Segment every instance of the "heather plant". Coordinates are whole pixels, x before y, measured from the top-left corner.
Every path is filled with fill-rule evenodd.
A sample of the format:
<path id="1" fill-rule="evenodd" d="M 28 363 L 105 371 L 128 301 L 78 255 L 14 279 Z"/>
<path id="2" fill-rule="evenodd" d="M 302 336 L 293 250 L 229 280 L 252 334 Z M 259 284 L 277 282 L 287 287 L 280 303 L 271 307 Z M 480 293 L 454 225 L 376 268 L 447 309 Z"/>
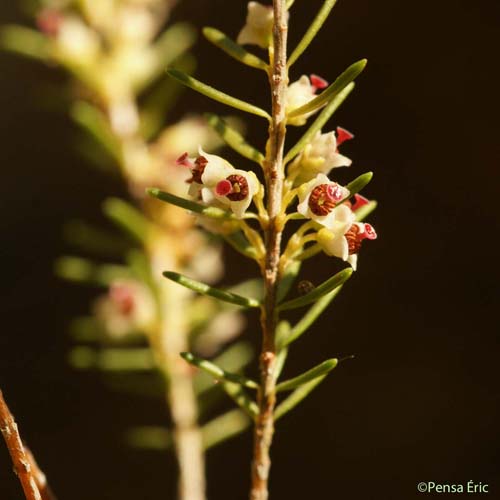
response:
<path id="1" fill-rule="evenodd" d="M 163 450 L 169 447 L 175 451 L 179 466 L 179 498 L 186 500 L 205 499 L 204 454 L 207 449 L 240 432 L 250 425 L 250 418 L 239 408 L 212 418 L 214 406 L 224 394 L 223 385 L 213 386 L 206 375 L 197 373 L 179 358 L 179 352 L 190 350 L 213 358 L 226 369 L 237 372 L 252 358 L 252 347 L 237 340 L 245 320 L 236 308 L 179 288 L 160 276 L 165 267 L 213 284 L 223 273 L 220 243 L 195 226 L 195 219 L 183 209 L 156 203 L 145 195 L 145 187 L 153 184 L 178 195 L 184 194 L 189 172 L 175 161 L 179 148 L 194 154 L 200 145 L 214 150 L 222 143 L 198 115 L 189 115 L 177 122 L 164 125 L 181 87 L 166 77 L 164 68 L 171 65 L 188 70 L 194 67 L 194 59 L 187 53 L 196 38 L 192 28 L 184 23 L 173 24 L 164 31 L 175 2 L 162 0 L 46 0 L 34 10 L 37 29 L 14 25 L 1 28 L 1 43 L 4 48 L 52 66 L 63 68 L 68 76 L 70 114 L 83 131 L 79 148 L 93 163 L 119 174 L 130 194 L 129 200 L 113 197 L 103 202 L 103 212 L 116 226 L 116 231 L 99 228 L 81 221 L 72 221 L 65 230 L 68 241 L 82 253 L 95 257 L 65 256 L 57 261 L 56 272 L 65 279 L 94 286 L 100 290 L 88 316 L 77 318 L 71 328 L 76 344 L 68 356 L 71 364 L 79 370 L 100 370 L 109 388 L 141 398 L 151 396 L 165 399 L 171 413 L 171 426 L 153 427 L 141 423 L 127 431 L 126 440 L 134 447 Z M 255 285 L 251 282 L 236 287 L 239 291 L 252 289 Z"/>
<path id="2" fill-rule="evenodd" d="M 204 227 L 216 234 L 220 234 L 245 257 L 255 262 L 259 268 L 262 282 L 262 295 L 249 296 L 219 289 L 168 268 L 163 274 L 168 280 L 194 291 L 243 308 L 260 310 L 261 323 L 260 380 L 256 380 L 224 370 L 215 363 L 189 352 L 180 354 L 186 361 L 211 375 L 234 392 L 236 402 L 254 422 L 251 500 L 267 500 L 270 465 L 270 451 L 275 423 L 300 403 L 338 364 L 338 358 L 327 359 L 304 373 L 283 381 L 280 377 L 291 346 L 308 330 L 336 296 L 357 267 L 358 255 L 364 240 L 374 240 L 377 236 L 373 226 L 362 221 L 377 205 L 359 194 L 372 178 L 372 172 L 361 174 L 345 186 L 329 178 L 334 168 L 350 166 L 351 160 L 339 152 L 342 143 L 354 136 L 340 126 L 334 131 L 323 131 L 330 118 L 354 88 L 354 79 L 364 70 L 366 59 L 354 63 L 330 84 L 320 76 L 312 74 L 289 79 L 293 65 L 309 46 L 335 4 L 335 0 L 326 0 L 295 49 L 287 56 L 287 39 L 289 11 L 294 1 L 274 0 L 272 6 L 249 1 L 246 23 L 238 35 L 236 42 L 215 28 L 204 28 L 203 33 L 210 42 L 237 61 L 265 73 L 271 98 L 271 108 L 269 112 L 208 85 L 177 69 L 170 69 L 168 73 L 173 79 L 214 100 L 263 119 L 267 133 L 265 148 L 261 151 L 249 144 L 244 137 L 218 116 L 208 115 L 207 120 L 231 148 L 257 166 L 242 169 L 243 161 L 237 168 L 223 158 L 200 149 L 197 155 L 182 154 L 177 161 L 192 173 L 184 198 L 157 188 L 148 189 L 150 195 L 169 204 L 190 210 Z M 302 280 L 298 296 L 291 296 L 292 285 L 299 275 L 302 263 L 322 253 L 348 263 L 346 267 L 317 286 Z M 306 128 L 300 139 L 285 152 L 286 132 L 289 126 Z M 286 318 L 288 310 L 310 307 L 294 326 Z M 245 49 L 243 45 L 257 46 L 268 51 L 267 61 Z"/>

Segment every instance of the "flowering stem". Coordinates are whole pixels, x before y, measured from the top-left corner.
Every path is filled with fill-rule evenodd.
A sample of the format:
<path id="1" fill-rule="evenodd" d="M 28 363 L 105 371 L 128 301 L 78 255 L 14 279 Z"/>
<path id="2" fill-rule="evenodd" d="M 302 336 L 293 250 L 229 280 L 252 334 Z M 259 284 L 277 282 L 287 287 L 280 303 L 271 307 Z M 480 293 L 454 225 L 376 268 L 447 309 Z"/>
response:
<path id="1" fill-rule="evenodd" d="M 274 409 L 276 401 L 276 384 L 274 375 L 276 359 L 275 335 L 278 316 L 276 305 L 277 299 L 277 288 L 279 281 L 279 266 L 283 220 L 281 216 L 284 172 L 283 165 L 283 153 L 286 130 L 285 99 L 288 82 L 288 74 L 286 61 L 287 21 L 286 0 L 273 0 L 274 23 L 273 28 L 273 43 L 271 71 L 269 76 L 272 98 L 272 118 L 270 123 L 267 153 L 264 163 L 268 198 L 267 207 L 269 221 L 265 230 L 265 244 L 266 254 L 263 269 L 263 276 L 265 287 L 265 296 L 261 319 L 263 336 L 260 360 L 260 373 L 261 377 L 258 398 L 259 413 L 255 422 L 252 474 L 251 500 L 266 500 L 268 496 L 268 482 L 270 467 L 270 450 L 274 429 Z"/>
<path id="2" fill-rule="evenodd" d="M 0 391 L 0 430 L 2 433 L 13 462 L 14 470 L 20 481 L 23 489 L 26 500 L 42 500 L 30 462 L 29 458 L 27 455 L 20 437 L 17 425 L 3 397 L 2 391 Z"/>

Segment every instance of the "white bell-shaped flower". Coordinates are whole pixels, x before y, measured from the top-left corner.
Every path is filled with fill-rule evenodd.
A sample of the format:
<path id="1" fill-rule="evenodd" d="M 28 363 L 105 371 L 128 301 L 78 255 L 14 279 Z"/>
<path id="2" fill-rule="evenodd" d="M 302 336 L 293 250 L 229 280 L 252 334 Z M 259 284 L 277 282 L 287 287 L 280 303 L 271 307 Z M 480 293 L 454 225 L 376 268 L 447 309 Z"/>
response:
<path id="1" fill-rule="evenodd" d="M 288 114 L 306 104 L 316 97 L 316 90 L 323 89 L 328 86 L 328 82 L 317 75 L 312 75 L 309 77 L 306 75 L 302 75 L 300 79 L 290 84 L 287 90 L 285 107 L 287 115 Z M 306 113 L 296 117 L 287 119 L 287 123 L 290 125 L 300 126 L 305 124 L 308 117 L 315 113 L 315 111 Z"/>
<path id="2" fill-rule="evenodd" d="M 364 239 L 372 240 L 378 238 L 374 228 L 370 224 L 366 223 L 355 222 L 349 223 L 348 218 L 342 221 L 340 218 L 329 228 L 323 228 L 317 234 L 317 241 L 327 255 L 338 257 L 345 261 L 349 262 L 353 269 L 356 270 L 359 250 Z M 346 205 L 341 205 L 345 208 L 350 211 Z"/>
<path id="3" fill-rule="evenodd" d="M 315 177 L 319 172 L 328 175 L 331 170 L 338 167 L 349 166 L 352 164 L 352 160 L 342 155 L 338 151 L 339 142 L 335 132 L 331 132 L 323 134 L 319 132 L 315 135 L 312 141 L 306 146 L 304 150 L 293 162 L 289 168 L 289 174 L 295 177 L 295 184 L 298 185 L 308 181 Z"/>
<path id="4" fill-rule="evenodd" d="M 327 176 L 323 174 L 318 174 L 314 179 L 300 186 L 298 192 L 299 202 L 297 211 L 305 217 L 313 220 L 326 227 L 331 228 L 339 216 L 345 216 L 344 212 L 346 208 L 352 213 L 345 205 L 338 205 L 341 201 L 349 197 L 349 189 L 329 180 Z M 353 218 L 351 222 L 355 219 L 353 214 Z"/>
<path id="5" fill-rule="evenodd" d="M 242 45 L 247 44 L 256 45 L 265 49 L 269 47 L 272 37 L 273 17 L 273 10 L 271 6 L 261 4 L 252 0 L 247 6 L 248 10 L 246 21 L 246 23 L 240 32 L 237 38 L 237 43 Z"/>

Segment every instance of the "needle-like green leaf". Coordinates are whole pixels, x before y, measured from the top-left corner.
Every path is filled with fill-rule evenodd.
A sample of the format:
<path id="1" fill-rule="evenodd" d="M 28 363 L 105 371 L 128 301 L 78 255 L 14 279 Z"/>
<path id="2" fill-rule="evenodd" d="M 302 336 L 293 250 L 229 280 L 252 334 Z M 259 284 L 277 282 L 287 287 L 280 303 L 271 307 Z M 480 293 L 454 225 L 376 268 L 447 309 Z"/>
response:
<path id="1" fill-rule="evenodd" d="M 264 155 L 255 148 L 246 142 L 242 135 L 237 131 L 232 128 L 221 118 L 213 114 L 207 113 L 205 116 L 208 123 L 230 147 L 244 157 L 253 161 L 261 165 L 264 159 Z"/>
<path id="2" fill-rule="evenodd" d="M 278 286 L 277 298 L 278 302 L 282 301 L 286 296 L 289 292 L 295 281 L 300 271 L 301 265 L 301 261 L 294 261 L 287 266 Z"/>
<path id="3" fill-rule="evenodd" d="M 346 187 L 350 191 L 349 197 L 351 197 L 355 194 L 360 192 L 371 180 L 373 177 L 373 172 L 366 172 L 355 179 L 349 183 L 348 183 Z M 347 198 L 340 201 L 338 204 L 345 202 Z"/>
<path id="4" fill-rule="evenodd" d="M 295 1 L 296 0 L 287 0 L 286 3 L 286 8 L 289 9 L 292 7 Z"/>
<path id="5" fill-rule="evenodd" d="M 186 74 L 177 70 L 171 69 L 167 71 L 168 75 L 178 81 L 182 84 L 214 100 L 235 108 L 270 120 L 271 118 L 268 113 L 258 107 L 228 95 L 210 86 L 205 84 Z"/>
<path id="6" fill-rule="evenodd" d="M 278 420 L 295 407 L 307 397 L 324 379 L 327 375 L 323 375 L 303 385 L 296 389 L 281 403 L 277 407 L 275 411 L 275 420 Z"/>
<path id="7" fill-rule="evenodd" d="M 152 228 L 151 223 L 132 205 L 119 198 L 107 198 L 103 204 L 103 210 L 106 216 L 123 229 L 132 237 L 140 243 L 145 242 Z"/>
<path id="8" fill-rule="evenodd" d="M 121 147 L 116 137 L 113 133 L 110 127 L 107 119 L 103 112 L 96 107 L 84 101 L 77 101 L 71 108 L 71 115 L 74 121 L 89 133 L 94 140 L 100 145 L 109 156 L 120 163 L 122 158 L 122 154 Z"/>
<path id="9" fill-rule="evenodd" d="M 263 60 L 247 51 L 240 45 L 236 43 L 226 35 L 217 29 L 210 27 L 204 27 L 203 32 L 204 36 L 213 44 L 235 59 L 248 66 L 266 71 L 268 70 L 268 66 Z"/>
<path id="10" fill-rule="evenodd" d="M 322 378 L 337 366 L 339 359 L 333 358 L 323 362 L 315 367 L 298 376 L 281 383 L 276 386 L 276 392 L 280 392 L 293 390 L 318 378 Z"/>
<path id="11" fill-rule="evenodd" d="M 288 63 L 289 68 L 294 63 L 307 48 L 323 25 L 334 6 L 337 0 L 326 0 L 310 26 L 297 46 L 290 56 Z"/>
<path id="12" fill-rule="evenodd" d="M 239 409 L 235 409 L 213 419 L 202 427 L 202 431 L 203 445 L 206 450 L 227 440 L 238 435 L 250 427 L 252 420 L 247 414 Z"/>
<path id="13" fill-rule="evenodd" d="M 314 121 L 306 132 L 287 154 L 284 160 L 285 164 L 294 159 L 306 146 L 322 128 L 327 122 L 333 114 L 340 106 L 351 92 L 354 88 L 355 84 L 351 82 L 331 100 Z"/>
<path id="14" fill-rule="evenodd" d="M 353 272 L 352 268 L 346 268 L 324 282 L 306 295 L 290 300 L 278 306 L 280 311 L 302 307 L 311 303 L 314 302 L 344 283 L 350 278 Z"/>
<path id="15" fill-rule="evenodd" d="M 118 265 L 104 264 L 97 264 L 89 260 L 77 257 L 68 256 L 57 259 L 55 266 L 55 271 L 58 276 L 69 281 L 92 284 L 102 286 L 107 286 L 117 279 L 126 279 L 131 277 L 131 272 L 127 267 Z"/>
<path id="16" fill-rule="evenodd" d="M 361 222 L 362 221 L 375 210 L 377 206 L 377 203 L 374 199 L 367 204 L 359 208 L 355 211 L 356 220 Z"/>
<path id="17" fill-rule="evenodd" d="M 80 346 L 73 349 L 69 355 L 69 361 L 71 365 L 78 369 L 84 370 L 89 369 L 96 369 L 104 371 L 120 372 L 127 371 L 149 371 L 156 367 L 150 348 L 136 348 L 132 349 L 120 348 L 108 348 L 100 350 L 95 350 L 88 347 Z"/>
<path id="18" fill-rule="evenodd" d="M 367 64 L 367 60 L 363 59 L 353 64 L 348 68 L 326 89 L 320 94 L 309 102 L 298 108 L 293 110 L 288 116 L 290 118 L 294 118 L 308 113 L 313 112 L 327 104 L 361 73 Z"/>
<path id="19" fill-rule="evenodd" d="M 256 299 L 244 297 L 233 293 L 221 290 L 191 279 L 175 272 L 165 271 L 167 272 L 163 272 L 163 276 L 183 286 L 201 294 L 211 296 L 220 300 L 244 307 L 252 308 L 256 308 L 260 307 L 260 302 Z"/>
<path id="20" fill-rule="evenodd" d="M 221 385 L 227 394 L 252 418 L 254 418 L 258 415 L 259 411 L 257 404 L 250 398 L 244 389 L 240 384 L 236 384 L 231 382 L 223 382 Z"/>
<path id="21" fill-rule="evenodd" d="M 143 426 L 139 427 L 134 427 L 126 431 L 125 438 L 126 443 L 130 446 L 137 449 L 163 451 L 169 449 L 173 444 L 173 439 L 171 433 L 166 428 L 158 426 Z"/>
<path id="22" fill-rule="evenodd" d="M 49 39 L 36 30 L 14 25 L 5 25 L 0 30 L 0 47 L 26 57 L 45 62 L 50 61 L 51 49 Z"/>
<path id="23" fill-rule="evenodd" d="M 322 297 L 312 306 L 295 326 L 287 331 L 284 335 L 277 337 L 277 341 L 278 349 L 284 348 L 296 340 L 311 327 L 316 320 L 328 306 L 331 302 L 338 294 L 342 290 L 342 285 L 341 285 Z"/>
<path id="24" fill-rule="evenodd" d="M 223 235 L 225 241 L 229 243 L 234 249 L 243 255 L 251 259 L 256 259 L 257 253 L 255 249 L 248 241 L 244 234 L 240 231 L 236 231 L 227 235 Z"/>
<path id="25" fill-rule="evenodd" d="M 201 369 L 219 381 L 226 381 L 239 384 L 247 388 L 256 389 L 259 387 L 256 382 L 242 375 L 228 372 L 211 362 L 198 357 L 188 352 L 184 352 L 180 354 L 182 358 L 192 365 Z"/>
<path id="26" fill-rule="evenodd" d="M 234 218 L 233 214 L 225 210 L 215 207 L 208 207 L 161 190 L 156 188 L 147 188 L 146 190 L 147 194 L 160 200 L 180 207 L 207 217 L 218 219 L 229 219 Z"/>

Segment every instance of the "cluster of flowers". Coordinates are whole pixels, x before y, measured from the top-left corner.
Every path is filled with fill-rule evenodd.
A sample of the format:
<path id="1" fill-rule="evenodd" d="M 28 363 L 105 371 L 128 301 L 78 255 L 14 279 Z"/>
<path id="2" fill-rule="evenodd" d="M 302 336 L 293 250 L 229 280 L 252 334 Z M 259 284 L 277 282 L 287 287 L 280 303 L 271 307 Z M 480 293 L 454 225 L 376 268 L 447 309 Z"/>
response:
<path id="1" fill-rule="evenodd" d="M 338 147 L 344 142 L 353 138 L 353 134 L 338 126 L 336 132 L 318 133 L 288 167 L 287 181 L 298 199 L 297 212 L 305 218 L 315 222 L 316 241 L 327 255 L 339 257 L 356 269 L 357 255 L 364 239 L 374 240 L 377 236 L 372 224 L 356 222 L 356 210 L 369 202 L 359 194 L 352 196 L 348 189 L 329 179 L 328 175 L 334 168 L 351 165 L 351 160 L 339 153 Z M 187 152 L 178 158 L 177 164 L 189 168 L 191 172 L 190 185 L 188 193 L 193 199 L 206 205 L 230 209 L 238 219 L 243 218 L 255 195 L 263 195 L 264 189 L 254 172 L 237 169 L 221 157 L 205 153 L 200 147 L 198 157 L 190 158 Z M 249 1 L 247 20 L 237 39 L 239 44 L 253 44 L 266 49 L 270 45 L 273 16 L 272 7 Z M 288 115 L 316 97 L 317 91 L 327 87 L 329 82 L 314 74 L 309 76 L 305 75 L 289 85 L 286 97 L 286 111 Z M 297 126 L 303 125 L 315 111 L 288 118 L 287 124 Z"/>

